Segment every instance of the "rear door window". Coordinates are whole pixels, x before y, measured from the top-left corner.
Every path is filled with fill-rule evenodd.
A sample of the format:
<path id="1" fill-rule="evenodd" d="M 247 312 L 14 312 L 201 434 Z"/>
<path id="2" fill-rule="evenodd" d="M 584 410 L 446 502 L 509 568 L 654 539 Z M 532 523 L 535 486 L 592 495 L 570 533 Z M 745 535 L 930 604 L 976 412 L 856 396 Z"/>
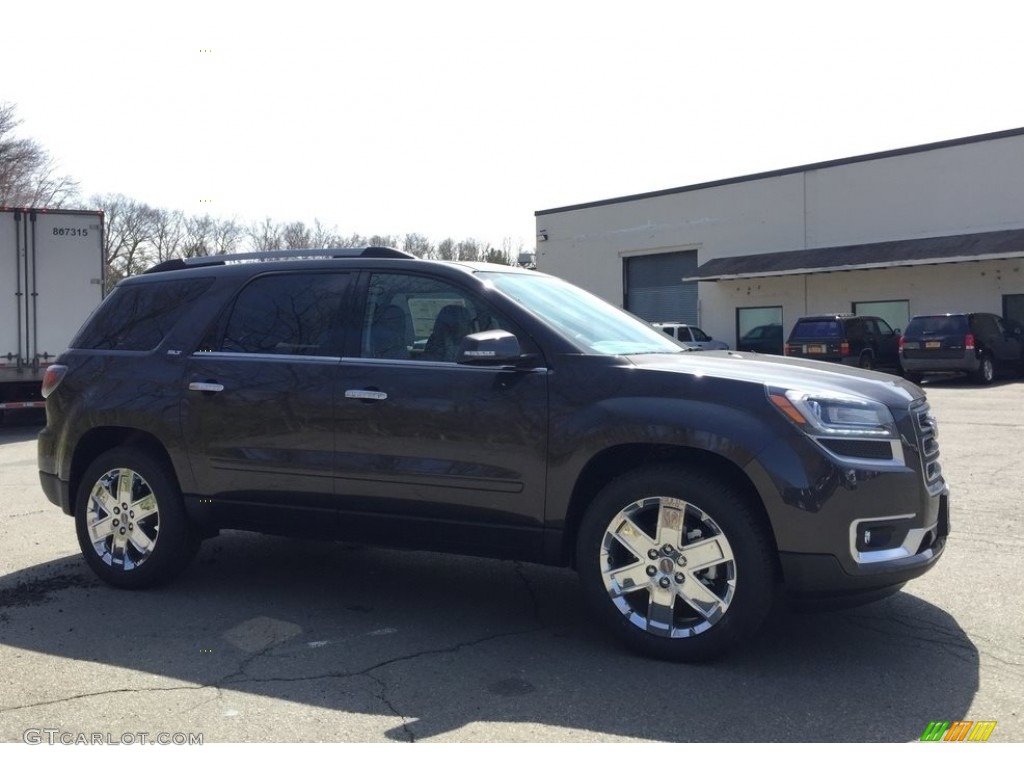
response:
<path id="1" fill-rule="evenodd" d="M 235 300 L 220 341 L 213 347 L 219 351 L 240 353 L 318 356 L 340 356 L 343 342 L 343 313 L 350 277 L 347 273 L 302 272 L 304 273 L 264 275 L 248 283 Z"/>

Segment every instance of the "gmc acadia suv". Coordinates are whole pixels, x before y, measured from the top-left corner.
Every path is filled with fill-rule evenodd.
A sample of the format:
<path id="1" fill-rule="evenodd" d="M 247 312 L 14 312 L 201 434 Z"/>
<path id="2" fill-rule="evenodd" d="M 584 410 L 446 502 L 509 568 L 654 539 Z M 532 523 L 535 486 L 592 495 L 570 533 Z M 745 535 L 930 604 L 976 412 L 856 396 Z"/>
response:
<path id="1" fill-rule="evenodd" d="M 322 536 L 387 546 L 456 552 L 575 567 L 584 598 L 606 627 L 637 651 L 665 658 L 699 661 L 720 654 L 755 633 L 780 589 L 797 597 L 865 600 L 887 595 L 933 566 L 944 550 L 949 524 L 948 492 L 939 465 L 935 423 L 921 388 L 893 376 L 800 360 L 725 351 L 690 351 L 652 327 L 560 279 L 519 268 L 420 260 L 388 248 L 202 257 L 172 261 L 118 284 L 46 374 L 47 423 L 38 440 L 40 478 L 47 497 L 73 518 L 85 560 L 102 579 L 118 587 L 143 588 L 169 580 L 187 564 L 202 540 L 223 528 Z"/>

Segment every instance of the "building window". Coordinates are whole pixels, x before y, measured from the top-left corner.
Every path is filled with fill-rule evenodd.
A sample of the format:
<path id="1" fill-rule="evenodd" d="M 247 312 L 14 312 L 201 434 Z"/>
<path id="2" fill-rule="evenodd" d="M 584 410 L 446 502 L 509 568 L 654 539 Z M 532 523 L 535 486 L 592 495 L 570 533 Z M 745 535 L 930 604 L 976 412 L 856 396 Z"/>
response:
<path id="1" fill-rule="evenodd" d="M 752 307 L 738 308 L 736 317 L 737 335 L 736 350 L 783 355 L 783 315 L 781 305 L 772 307 Z"/>
<path id="2" fill-rule="evenodd" d="M 1003 317 L 1010 323 L 1011 327 L 1015 326 L 1024 326 L 1024 294 L 1004 294 L 1002 298 L 1003 308 Z"/>
<path id="3" fill-rule="evenodd" d="M 883 319 L 898 333 L 907 327 L 910 318 L 909 311 L 909 302 L 905 300 L 891 300 L 889 301 L 864 301 L 852 303 L 852 310 L 855 315 L 875 316 Z"/>

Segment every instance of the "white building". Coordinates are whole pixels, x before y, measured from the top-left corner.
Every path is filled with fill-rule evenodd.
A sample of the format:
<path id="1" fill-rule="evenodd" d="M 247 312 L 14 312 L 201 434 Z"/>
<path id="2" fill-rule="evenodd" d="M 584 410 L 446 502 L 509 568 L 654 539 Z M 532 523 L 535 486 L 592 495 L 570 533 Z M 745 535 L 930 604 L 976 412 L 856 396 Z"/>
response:
<path id="1" fill-rule="evenodd" d="M 734 347 L 743 335 L 782 329 L 782 340 L 799 316 L 827 312 L 855 312 L 882 316 L 899 329 L 915 314 L 964 311 L 994 312 L 1024 322 L 1024 128 L 688 186 L 536 212 L 538 268 L 576 283 L 650 321 L 693 322 Z"/>

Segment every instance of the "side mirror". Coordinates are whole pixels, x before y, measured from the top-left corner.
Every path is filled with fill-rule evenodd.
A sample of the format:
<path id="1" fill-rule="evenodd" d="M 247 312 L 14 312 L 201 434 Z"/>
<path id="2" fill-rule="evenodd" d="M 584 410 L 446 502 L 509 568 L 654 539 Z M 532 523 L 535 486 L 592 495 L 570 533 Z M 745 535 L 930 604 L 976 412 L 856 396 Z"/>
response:
<path id="1" fill-rule="evenodd" d="M 893 335 L 897 336 L 901 335 L 902 331 L 902 329 L 897 327 L 893 329 Z"/>
<path id="2" fill-rule="evenodd" d="M 522 355 L 520 345 L 517 338 L 511 333 L 504 330 L 496 329 L 467 335 L 461 340 L 455 361 L 460 364 L 475 365 L 486 365 L 507 364 L 517 362 Z"/>

